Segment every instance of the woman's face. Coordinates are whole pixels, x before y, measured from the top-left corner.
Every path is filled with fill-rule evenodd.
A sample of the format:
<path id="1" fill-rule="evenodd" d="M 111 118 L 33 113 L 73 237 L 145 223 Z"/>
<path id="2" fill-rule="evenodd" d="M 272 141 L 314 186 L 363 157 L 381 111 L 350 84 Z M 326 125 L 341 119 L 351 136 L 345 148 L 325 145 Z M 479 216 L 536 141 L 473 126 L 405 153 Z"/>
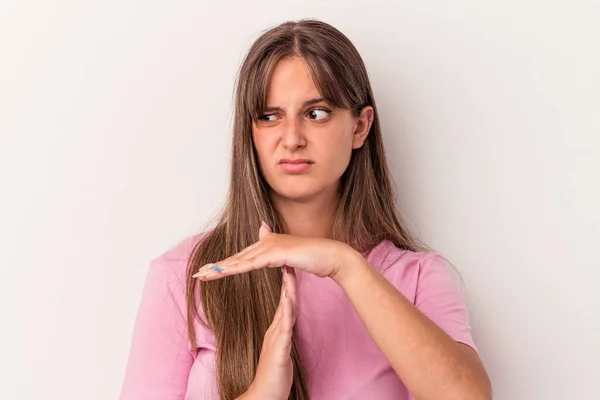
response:
<path id="1" fill-rule="evenodd" d="M 320 194 L 335 194 L 341 177 L 349 163 L 353 149 L 361 147 L 366 139 L 373 117 L 373 110 L 370 106 L 363 109 L 359 117 L 354 117 L 349 110 L 333 109 L 322 98 L 311 78 L 302 58 L 296 57 L 279 61 L 273 72 L 267 94 L 267 108 L 252 130 L 253 141 L 257 151 L 261 170 L 274 195 L 284 199 L 306 201 Z"/>

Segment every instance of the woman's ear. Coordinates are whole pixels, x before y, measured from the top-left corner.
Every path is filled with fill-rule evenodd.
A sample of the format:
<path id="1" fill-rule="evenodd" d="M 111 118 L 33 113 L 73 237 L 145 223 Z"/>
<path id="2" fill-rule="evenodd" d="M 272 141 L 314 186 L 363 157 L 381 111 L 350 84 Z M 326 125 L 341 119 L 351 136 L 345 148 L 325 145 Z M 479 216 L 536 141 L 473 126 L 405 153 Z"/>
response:
<path id="1" fill-rule="evenodd" d="M 353 144 L 352 148 L 355 149 L 362 147 L 367 137 L 371 127 L 374 120 L 374 110 L 372 106 L 366 106 L 362 109 L 358 118 L 355 130 L 353 136 Z"/>

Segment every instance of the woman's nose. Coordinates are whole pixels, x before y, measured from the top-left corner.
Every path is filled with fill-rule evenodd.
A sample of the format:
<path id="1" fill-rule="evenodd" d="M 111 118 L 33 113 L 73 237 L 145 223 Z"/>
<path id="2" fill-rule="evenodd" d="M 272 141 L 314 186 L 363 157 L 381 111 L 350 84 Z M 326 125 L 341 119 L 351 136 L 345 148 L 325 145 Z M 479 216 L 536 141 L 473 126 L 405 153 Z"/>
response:
<path id="1" fill-rule="evenodd" d="M 282 133 L 281 142 L 284 148 L 292 150 L 302 147 L 306 146 L 306 139 L 304 135 L 303 129 L 302 122 L 299 118 L 291 118 L 286 120 L 283 127 Z"/>

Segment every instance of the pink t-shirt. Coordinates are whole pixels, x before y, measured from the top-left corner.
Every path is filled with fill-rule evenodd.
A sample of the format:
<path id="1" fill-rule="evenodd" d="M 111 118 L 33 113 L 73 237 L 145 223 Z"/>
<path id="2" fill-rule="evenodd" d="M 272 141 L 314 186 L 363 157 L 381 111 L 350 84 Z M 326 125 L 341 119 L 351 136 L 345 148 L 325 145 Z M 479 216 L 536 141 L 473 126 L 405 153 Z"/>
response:
<path id="1" fill-rule="evenodd" d="M 218 400 L 218 396 L 214 368 L 215 345 L 212 334 L 199 323 L 195 324 L 198 336 L 196 349 L 192 349 L 188 342 L 186 325 L 185 273 L 187 261 L 193 246 L 200 239 L 198 235 L 186 239 L 151 262 L 137 316 L 120 400 Z M 414 399 L 371 338 L 342 289 L 332 280 L 297 271 L 299 300 L 299 314 L 297 320 L 299 347 L 308 378 L 309 389 L 313 400 L 351 399 L 408 400 Z M 375 268 L 420 310 L 454 339 L 477 349 L 473 341 L 465 303 L 443 258 L 438 253 L 424 253 L 401 250 L 386 240 L 377 245 L 367 256 L 368 262 Z"/>

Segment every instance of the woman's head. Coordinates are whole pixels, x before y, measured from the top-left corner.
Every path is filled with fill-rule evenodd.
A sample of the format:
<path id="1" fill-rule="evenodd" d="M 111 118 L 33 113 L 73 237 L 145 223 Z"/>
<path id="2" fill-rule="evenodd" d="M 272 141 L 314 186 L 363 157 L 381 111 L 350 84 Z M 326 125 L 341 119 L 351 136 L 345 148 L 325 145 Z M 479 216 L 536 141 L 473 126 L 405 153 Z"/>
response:
<path id="1" fill-rule="evenodd" d="M 267 268 L 218 280 L 199 283 L 192 276 L 202 265 L 231 256 L 256 242 L 261 220 L 267 221 L 274 232 L 286 233 L 286 224 L 275 205 L 280 198 L 305 201 L 318 196 L 335 196 L 337 200 L 326 237 L 347 243 L 364 252 L 386 238 L 402 249 L 415 250 L 419 247 L 399 220 L 393 187 L 387 167 L 376 108 L 364 63 L 349 39 L 332 26 L 314 19 L 296 22 L 286 22 L 267 31 L 253 44 L 243 62 L 237 79 L 230 185 L 226 206 L 216 226 L 197 245 L 188 264 L 187 284 L 188 326 L 191 342 L 195 344 L 194 319 L 199 318 L 196 299 L 198 283 L 204 319 L 215 339 L 220 398 L 233 399 L 247 389 L 254 376 L 265 332 L 271 323 L 279 300 L 281 277 L 277 269 Z M 294 378 L 290 399 L 308 399 L 306 381 L 297 348 L 293 344 Z M 284 166 L 281 161 L 305 159 L 312 163 L 307 166 Z"/>
<path id="2" fill-rule="evenodd" d="M 382 141 L 374 99 L 365 66 L 357 50 L 347 37 L 331 25 L 314 19 L 284 23 L 266 32 L 253 44 L 243 62 L 237 79 L 232 168 L 232 182 L 251 181 L 256 183 L 254 198 L 258 210 L 265 196 L 271 201 L 283 198 L 306 202 L 315 196 L 343 196 L 350 193 L 376 189 L 376 179 L 380 177 L 384 186 L 388 184 Z M 266 210 L 260 217 L 275 224 L 275 228 L 285 229 L 285 221 L 280 221 L 275 214 Z M 297 162 L 306 159 L 310 164 L 291 166 L 285 161 Z"/>
<path id="3" fill-rule="evenodd" d="M 367 138 L 375 113 L 367 72 L 358 52 L 346 36 L 332 26 L 319 21 L 306 20 L 285 23 L 267 32 L 254 43 L 241 68 L 238 80 L 236 108 L 236 118 L 244 126 L 236 130 L 236 141 L 249 145 L 248 137 L 252 137 L 261 173 L 272 190 L 272 195 L 301 200 L 306 200 L 323 192 L 336 192 L 341 177 L 348 167 L 353 150 L 361 147 Z M 291 166 L 285 160 L 307 159 L 310 164 Z"/>
<path id="4" fill-rule="evenodd" d="M 367 137 L 373 116 L 373 107 L 365 106 L 355 114 L 354 110 L 331 105 L 324 97 L 313 81 L 306 60 L 299 55 L 279 60 L 272 70 L 267 88 L 265 108 L 259 111 L 259 116 L 252 122 L 252 137 L 262 175 L 271 189 L 271 196 L 298 201 L 308 201 L 316 196 L 323 195 L 328 197 L 337 196 L 341 177 L 348 167 L 353 150 L 361 147 Z"/>

